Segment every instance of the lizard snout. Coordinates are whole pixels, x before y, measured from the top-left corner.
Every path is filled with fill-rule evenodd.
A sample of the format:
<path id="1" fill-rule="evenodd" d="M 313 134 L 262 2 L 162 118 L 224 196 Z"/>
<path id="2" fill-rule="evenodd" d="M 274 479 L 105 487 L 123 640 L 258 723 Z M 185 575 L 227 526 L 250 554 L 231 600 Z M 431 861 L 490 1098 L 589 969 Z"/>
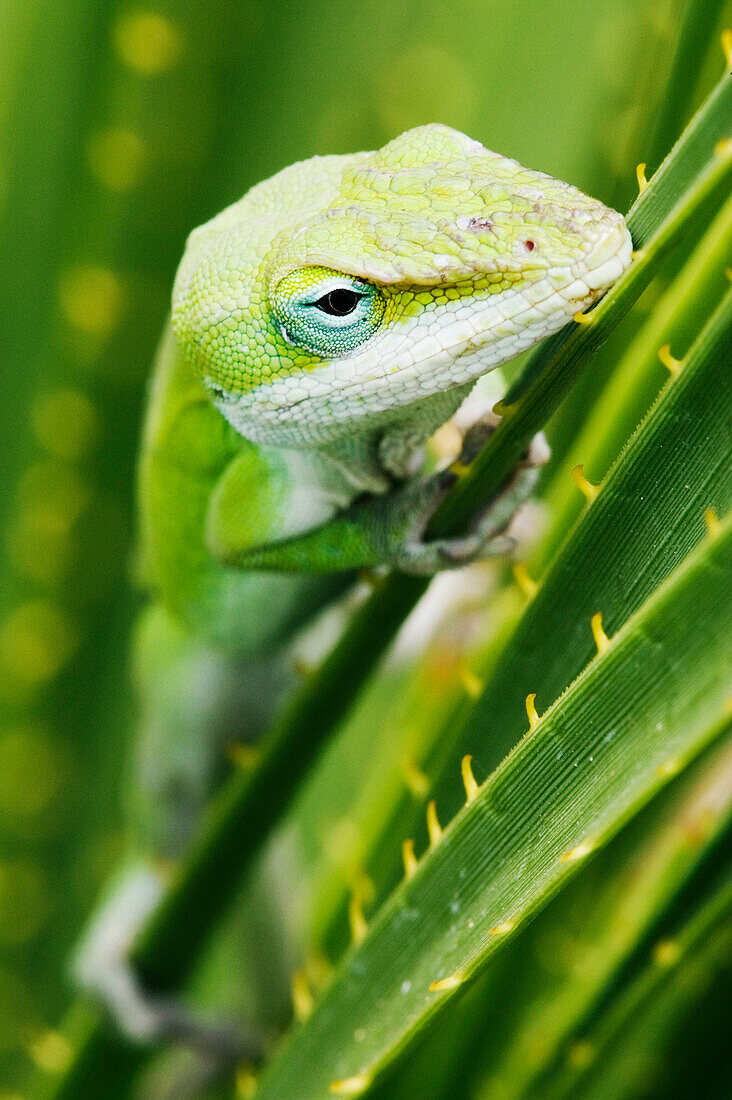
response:
<path id="1" fill-rule="evenodd" d="M 606 289 L 618 279 L 630 265 L 632 252 L 632 241 L 623 216 L 609 211 L 613 215 L 603 219 L 601 230 L 595 243 L 584 259 L 586 266 L 586 273 L 582 276 L 590 289 L 598 291 Z"/>

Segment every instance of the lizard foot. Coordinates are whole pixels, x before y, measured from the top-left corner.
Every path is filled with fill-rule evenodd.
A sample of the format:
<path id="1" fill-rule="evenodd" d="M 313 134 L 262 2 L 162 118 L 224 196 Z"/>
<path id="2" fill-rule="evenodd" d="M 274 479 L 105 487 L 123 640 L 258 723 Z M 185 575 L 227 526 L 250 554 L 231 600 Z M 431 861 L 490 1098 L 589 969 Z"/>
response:
<path id="1" fill-rule="evenodd" d="M 426 540 L 425 535 L 431 518 L 447 491 L 455 482 L 457 475 L 449 470 L 405 487 L 403 492 L 411 497 L 410 524 L 403 529 L 400 540 L 389 548 L 386 556 L 392 566 L 406 573 L 428 575 L 444 569 L 460 567 L 481 559 L 511 553 L 517 542 L 508 532 L 509 526 L 518 509 L 530 496 L 537 482 L 539 468 L 548 460 L 550 451 L 542 432 L 533 439 L 525 456 L 517 466 L 505 487 L 476 518 L 467 534 L 454 538 Z M 496 425 L 486 417 L 473 425 L 466 432 L 458 462 L 464 466 L 472 462 Z"/>
<path id="2" fill-rule="evenodd" d="M 153 994 L 145 990 L 128 957 L 137 934 L 159 900 L 163 890 L 162 877 L 149 868 L 140 866 L 128 871 L 96 916 L 76 953 L 73 964 L 74 976 L 78 984 L 104 1006 L 121 1032 L 133 1042 L 144 1045 L 181 1044 L 203 1055 L 210 1064 L 223 1068 L 245 1062 L 255 1063 L 262 1060 L 264 1037 L 253 1030 L 247 1031 L 232 1023 L 201 1018 L 175 998 Z"/>

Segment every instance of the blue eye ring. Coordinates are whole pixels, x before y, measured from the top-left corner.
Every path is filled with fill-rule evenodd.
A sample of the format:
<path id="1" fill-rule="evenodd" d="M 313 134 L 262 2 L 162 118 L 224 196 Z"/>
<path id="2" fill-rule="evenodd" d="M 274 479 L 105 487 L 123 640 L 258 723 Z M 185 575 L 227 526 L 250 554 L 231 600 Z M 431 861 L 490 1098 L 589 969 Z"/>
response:
<path id="1" fill-rule="evenodd" d="M 297 269 L 280 280 L 271 295 L 271 302 L 280 333 L 286 345 L 297 348 L 323 359 L 335 359 L 344 357 L 371 338 L 379 328 L 385 312 L 385 301 L 382 293 L 376 286 L 362 279 L 322 267 Z"/>

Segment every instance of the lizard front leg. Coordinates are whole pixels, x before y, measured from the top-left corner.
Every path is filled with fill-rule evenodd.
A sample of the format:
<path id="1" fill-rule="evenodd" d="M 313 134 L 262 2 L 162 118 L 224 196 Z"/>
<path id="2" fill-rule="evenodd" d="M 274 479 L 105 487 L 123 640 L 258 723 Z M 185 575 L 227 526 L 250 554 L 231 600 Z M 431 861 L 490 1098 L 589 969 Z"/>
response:
<path id="1" fill-rule="evenodd" d="M 385 510 L 391 513 L 390 522 L 384 524 L 385 542 L 383 553 L 386 560 L 400 571 L 420 575 L 430 575 L 443 569 L 456 568 L 489 557 L 510 553 L 517 544 L 509 529 L 512 521 L 521 505 L 529 498 L 536 485 L 539 469 L 548 459 L 550 452 L 542 433 L 534 438 L 526 455 L 518 465 L 502 490 L 476 517 L 465 535 L 450 538 L 426 539 L 430 521 L 436 509 L 458 477 L 453 469 L 406 484 L 393 501 L 385 501 Z M 461 466 L 467 466 L 473 461 L 492 429 L 491 423 L 477 422 L 466 434 L 458 461 Z"/>
<path id="2" fill-rule="evenodd" d="M 363 496 L 346 509 L 338 512 L 325 523 L 274 544 L 235 550 L 225 558 L 227 564 L 243 568 L 317 573 L 370 568 L 387 565 L 407 573 L 429 575 L 444 569 L 455 568 L 483 558 L 511 552 L 516 542 L 507 531 L 513 517 L 532 492 L 538 478 L 538 469 L 550 456 L 543 436 L 539 434 L 503 490 L 476 519 L 465 535 L 450 539 L 424 540 L 430 519 L 448 491 L 457 479 L 457 474 L 449 469 L 430 475 L 412 477 L 380 494 Z M 473 460 L 493 427 L 492 422 L 481 420 L 467 430 L 458 462 L 468 465 Z"/>

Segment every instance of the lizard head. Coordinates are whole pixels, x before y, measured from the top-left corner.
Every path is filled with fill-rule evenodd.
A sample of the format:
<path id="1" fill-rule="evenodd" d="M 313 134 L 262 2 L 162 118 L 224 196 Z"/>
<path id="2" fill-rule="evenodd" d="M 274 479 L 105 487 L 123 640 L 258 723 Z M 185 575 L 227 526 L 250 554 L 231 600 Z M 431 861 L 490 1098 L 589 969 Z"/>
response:
<path id="1" fill-rule="evenodd" d="M 173 290 L 173 324 L 180 344 L 225 416 L 248 438 L 282 444 L 325 441 L 395 414 L 434 395 L 469 382 L 555 331 L 601 295 L 630 263 L 631 241 L 622 216 L 573 187 L 488 150 L 461 133 L 439 124 L 408 131 L 376 152 L 313 158 L 290 167 L 264 182 L 191 235 Z"/>

